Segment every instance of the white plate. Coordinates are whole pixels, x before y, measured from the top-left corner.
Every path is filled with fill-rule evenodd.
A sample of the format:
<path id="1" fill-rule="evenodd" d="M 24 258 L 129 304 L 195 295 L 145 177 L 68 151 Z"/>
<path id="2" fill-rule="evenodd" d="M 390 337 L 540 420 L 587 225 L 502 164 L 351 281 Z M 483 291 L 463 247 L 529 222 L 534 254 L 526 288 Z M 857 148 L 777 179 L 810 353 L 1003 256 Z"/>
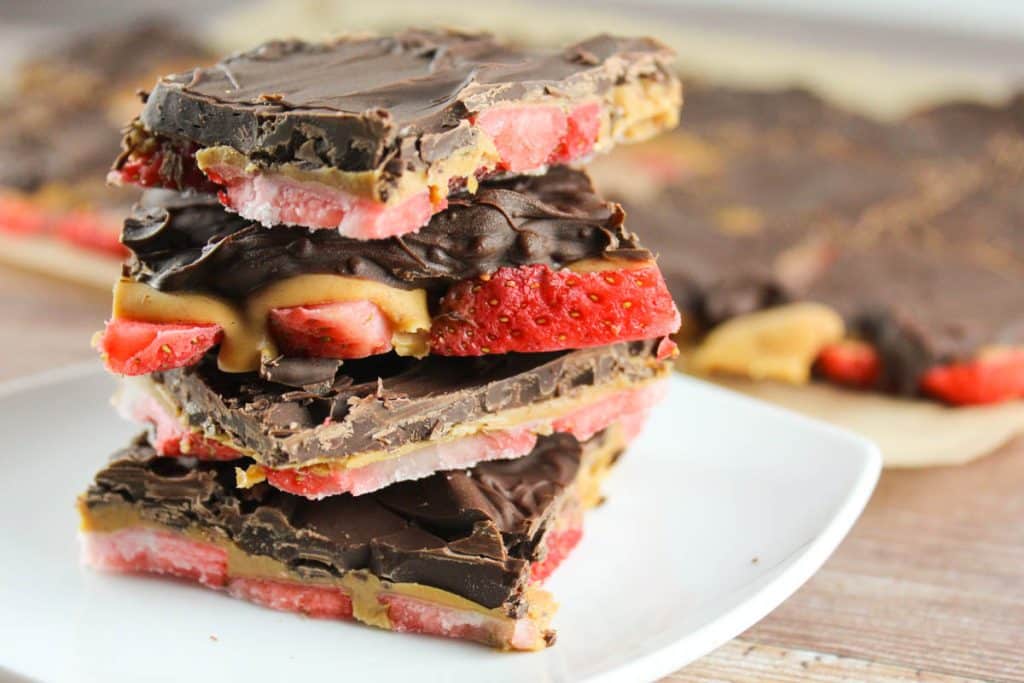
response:
<path id="1" fill-rule="evenodd" d="M 113 383 L 98 371 L 76 368 L 0 388 L 0 431 L 8 440 L 0 455 L 3 484 L 0 508 L 0 677 L 6 672 L 49 681 L 359 680 L 385 681 L 462 680 L 486 681 L 645 680 L 661 676 L 708 652 L 747 629 L 790 595 L 818 569 L 852 526 L 876 484 L 881 458 L 873 445 L 858 437 L 689 378 L 675 378 L 670 395 L 608 483 L 609 502 L 588 517 L 584 541 L 548 584 L 562 605 L 554 621 L 560 635 L 554 648 L 532 654 L 502 654 L 467 643 L 389 633 L 354 624 L 314 620 L 256 607 L 192 585 L 163 580 L 98 574 L 78 566 L 74 498 L 112 451 L 125 443 L 133 428 L 120 422 L 106 402 Z"/>

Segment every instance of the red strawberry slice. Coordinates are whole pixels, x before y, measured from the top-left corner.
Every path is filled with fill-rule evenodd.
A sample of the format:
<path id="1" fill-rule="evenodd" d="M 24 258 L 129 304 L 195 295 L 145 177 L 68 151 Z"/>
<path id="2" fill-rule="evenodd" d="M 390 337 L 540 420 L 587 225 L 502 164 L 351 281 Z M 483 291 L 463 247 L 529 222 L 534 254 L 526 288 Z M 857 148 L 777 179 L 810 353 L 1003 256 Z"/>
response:
<path id="1" fill-rule="evenodd" d="M 881 372 L 881 361 L 876 351 L 870 344 L 855 340 L 846 340 L 824 347 L 817 359 L 817 366 L 820 372 L 831 381 L 848 386 L 863 388 L 874 386 L 878 380 Z"/>
<path id="2" fill-rule="evenodd" d="M 600 131 L 601 119 L 601 107 L 599 103 L 593 102 L 578 107 L 569 114 L 567 122 L 567 131 L 551 156 L 549 163 L 566 163 L 584 157 L 592 152 Z"/>
<path id="3" fill-rule="evenodd" d="M 515 352 L 538 352 L 590 347 L 669 335 L 679 329 L 680 317 L 657 266 L 649 265 L 631 269 L 616 269 L 594 272 L 554 271 L 545 265 L 535 264 L 516 268 L 503 268 L 490 275 L 461 282 L 452 287 L 441 301 L 440 314 L 434 319 L 431 340 L 432 351 L 440 355 L 469 356 Z"/>
<path id="4" fill-rule="evenodd" d="M 160 173 L 164 158 L 163 153 L 155 152 L 149 155 L 144 155 L 133 152 L 121 165 L 117 172 L 119 181 L 126 184 L 134 184 L 144 187 L 163 187 L 164 183 Z"/>
<path id="5" fill-rule="evenodd" d="M 386 352 L 391 349 L 392 328 L 390 322 L 377 305 L 367 301 L 352 301 L 272 309 L 268 321 L 270 330 L 283 352 L 302 356 L 346 359 L 361 358 Z"/>
<path id="6" fill-rule="evenodd" d="M 954 405 L 981 405 L 998 403 L 1024 397 L 1024 349 L 1006 349 L 987 353 L 976 359 L 932 368 L 925 373 L 920 382 L 923 392 Z"/>
<path id="7" fill-rule="evenodd" d="M 104 357 L 107 369 L 114 373 L 125 375 L 138 375 L 162 371 L 194 364 L 211 348 L 222 339 L 222 328 L 217 324 L 200 324 L 154 323 L 122 319 L 115 319 L 108 322 L 97 344 Z"/>

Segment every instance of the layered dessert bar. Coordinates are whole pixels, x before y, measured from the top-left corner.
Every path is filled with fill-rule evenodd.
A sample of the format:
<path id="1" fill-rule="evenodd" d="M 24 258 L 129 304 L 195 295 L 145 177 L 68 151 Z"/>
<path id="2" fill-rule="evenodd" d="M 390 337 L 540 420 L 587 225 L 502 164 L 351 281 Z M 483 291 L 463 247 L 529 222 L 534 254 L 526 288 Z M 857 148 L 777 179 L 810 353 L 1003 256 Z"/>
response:
<path id="1" fill-rule="evenodd" d="M 143 23 L 89 34 L 26 61 L 15 70 L 14 95 L 0 106 L 0 242 L 3 259 L 57 276 L 108 284 L 126 250 L 118 241 L 122 219 L 138 195 L 137 191 L 105 187 L 103 180 L 111 152 L 121 138 L 121 122 L 137 113 L 141 106 L 135 92 L 160 75 L 209 58 L 205 50 L 190 37 L 165 24 Z"/>
<path id="2" fill-rule="evenodd" d="M 514 461 L 481 464 L 471 470 L 439 474 L 361 497 L 341 496 L 314 503 L 261 485 L 248 490 L 235 490 L 233 464 L 162 458 L 142 441 L 117 454 L 79 501 L 84 562 L 101 570 L 160 574 L 183 578 L 268 607 L 324 618 L 355 620 L 381 628 L 473 640 L 501 649 L 534 650 L 552 644 L 556 633 L 548 625 L 556 606 L 550 594 L 538 585 L 576 545 L 582 533 L 582 510 L 597 500 L 597 483 L 622 451 L 622 438 L 614 425 L 582 444 L 566 434 L 543 437 L 529 455 Z"/>
<path id="3" fill-rule="evenodd" d="M 248 457 L 253 463 L 238 471 L 238 484 L 245 488 L 265 481 L 276 488 L 313 499 L 347 493 L 362 495 L 402 481 L 425 477 L 437 471 L 471 467 L 482 461 L 518 458 L 532 451 L 541 436 L 559 431 L 585 440 L 618 421 L 630 438 L 640 430 L 650 409 L 665 395 L 670 362 L 666 359 L 663 339 L 563 352 L 460 358 L 432 356 L 419 361 L 390 354 L 342 363 L 320 359 L 279 358 L 264 366 L 260 373 L 222 373 L 211 355 L 195 366 L 126 379 L 114 401 L 123 417 L 151 425 L 153 446 L 161 455 L 226 460 Z"/>
<path id="4" fill-rule="evenodd" d="M 764 93 L 696 85 L 688 89 L 688 128 L 655 145 L 623 149 L 612 165 L 595 171 L 607 192 L 625 203 L 635 224 L 644 224 L 646 244 L 658 252 L 668 285 L 687 315 L 687 368 L 699 373 L 803 385 L 813 378 L 864 392 L 928 400 L 954 406 L 990 405 L 1024 398 L 1024 327 L 1020 292 L 1024 292 L 1024 191 L 1024 117 L 1024 95 L 998 106 L 953 101 L 891 123 L 875 121 L 834 107 L 804 91 Z"/>
<path id="5" fill-rule="evenodd" d="M 190 366 L 216 345 L 220 368 L 231 373 L 258 370 L 261 359 L 280 355 L 350 359 L 393 351 L 405 356 L 471 356 L 555 351 L 664 337 L 677 331 L 681 320 L 653 256 L 625 226 L 621 208 L 600 198 L 583 172 L 557 166 L 544 175 L 483 182 L 474 195 L 459 194 L 418 233 L 372 241 L 353 240 L 336 232 L 283 226 L 269 228 L 226 211 L 211 196 L 150 190 L 125 224 L 122 240 L 134 255 L 114 293 L 113 317 L 97 342 L 111 371 L 129 376 Z"/>
<path id="6" fill-rule="evenodd" d="M 281 224 L 334 229 L 353 239 L 374 239 L 415 232 L 446 206 L 453 191 L 475 191 L 478 179 L 502 173 L 539 173 L 550 165 L 580 161 L 615 144 L 646 139 L 677 124 L 681 84 L 668 67 L 672 52 L 654 40 L 599 36 L 558 51 L 503 46 L 490 35 L 412 30 L 387 38 L 348 37 L 330 43 L 272 42 L 229 58 L 215 66 L 161 78 L 149 94 L 142 113 L 130 129 L 110 177 L 113 182 L 217 192 L 225 207 L 270 228 Z"/>

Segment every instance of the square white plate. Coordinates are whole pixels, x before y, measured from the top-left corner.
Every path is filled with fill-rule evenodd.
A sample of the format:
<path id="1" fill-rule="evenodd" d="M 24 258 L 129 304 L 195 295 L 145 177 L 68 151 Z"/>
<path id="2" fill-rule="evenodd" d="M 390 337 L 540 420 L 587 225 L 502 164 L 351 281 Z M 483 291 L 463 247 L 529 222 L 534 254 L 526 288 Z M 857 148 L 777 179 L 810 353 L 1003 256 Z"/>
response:
<path id="1" fill-rule="evenodd" d="M 117 419 L 107 402 L 114 383 L 98 370 L 78 367 L 0 387 L 0 431 L 8 442 L 0 454 L 0 558 L 0 672 L 49 681 L 355 680 L 390 681 L 461 680 L 488 681 L 647 680 L 669 673 L 743 632 L 789 596 L 821 566 L 851 527 L 874 489 L 881 463 L 875 446 L 858 437 L 689 378 L 673 378 L 670 396 L 615 471 L 606 489 L 610 500 L 587 518 L 585 538 L 548 584 L 562 606 L 553 623 L 559 632 L 558 644 L 540 653 L 502 654 L 473 644 L 384 632 L 360 625 L 316 620 L 267 610 L 194 586 L 167 580 L 97 574 L 78 565 L 74 500 L 108 456 L 136 430 Z"/>

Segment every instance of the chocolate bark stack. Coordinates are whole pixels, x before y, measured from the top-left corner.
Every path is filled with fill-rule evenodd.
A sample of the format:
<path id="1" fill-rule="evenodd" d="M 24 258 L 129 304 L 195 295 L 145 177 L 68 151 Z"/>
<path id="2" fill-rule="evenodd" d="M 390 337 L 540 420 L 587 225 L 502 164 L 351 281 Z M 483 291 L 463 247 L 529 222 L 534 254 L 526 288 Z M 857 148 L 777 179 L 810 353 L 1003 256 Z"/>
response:
<path id="1" fill-rule="evenodd" d="M 666 67 L 672 55 L 656 41 L 600 36 L 555 53 L 503 47 L 487 35 L 411 31 L 393 37 L 269 43 L 215 66 L 160 79 L 128 133 L 110 179 L 153 187 L 126 220 L 122 240 L 133 255 L 114 291 L 114 315 L 96 341 L 111 372 L 126 376 L 114 402 L 125 417 L 149 425 L 148 434 L 118 454 L 81 499 L 86 562 L 104 569 L 174 574 L 277 609 L 360 621 L 383 628 L 445 635 L 512 649 L 536 649 L 551 643 L 552 598 L 538 586 L 580 539 L 583 510 L 600 501 L 599 482 L 664 393 L 679 316 L 653 257 L 625 227 L 622 209 L 598 197 L 584 172 L 569 167 L 617 143 L 641 140 L 676 125 L 681 86 Z"/>

